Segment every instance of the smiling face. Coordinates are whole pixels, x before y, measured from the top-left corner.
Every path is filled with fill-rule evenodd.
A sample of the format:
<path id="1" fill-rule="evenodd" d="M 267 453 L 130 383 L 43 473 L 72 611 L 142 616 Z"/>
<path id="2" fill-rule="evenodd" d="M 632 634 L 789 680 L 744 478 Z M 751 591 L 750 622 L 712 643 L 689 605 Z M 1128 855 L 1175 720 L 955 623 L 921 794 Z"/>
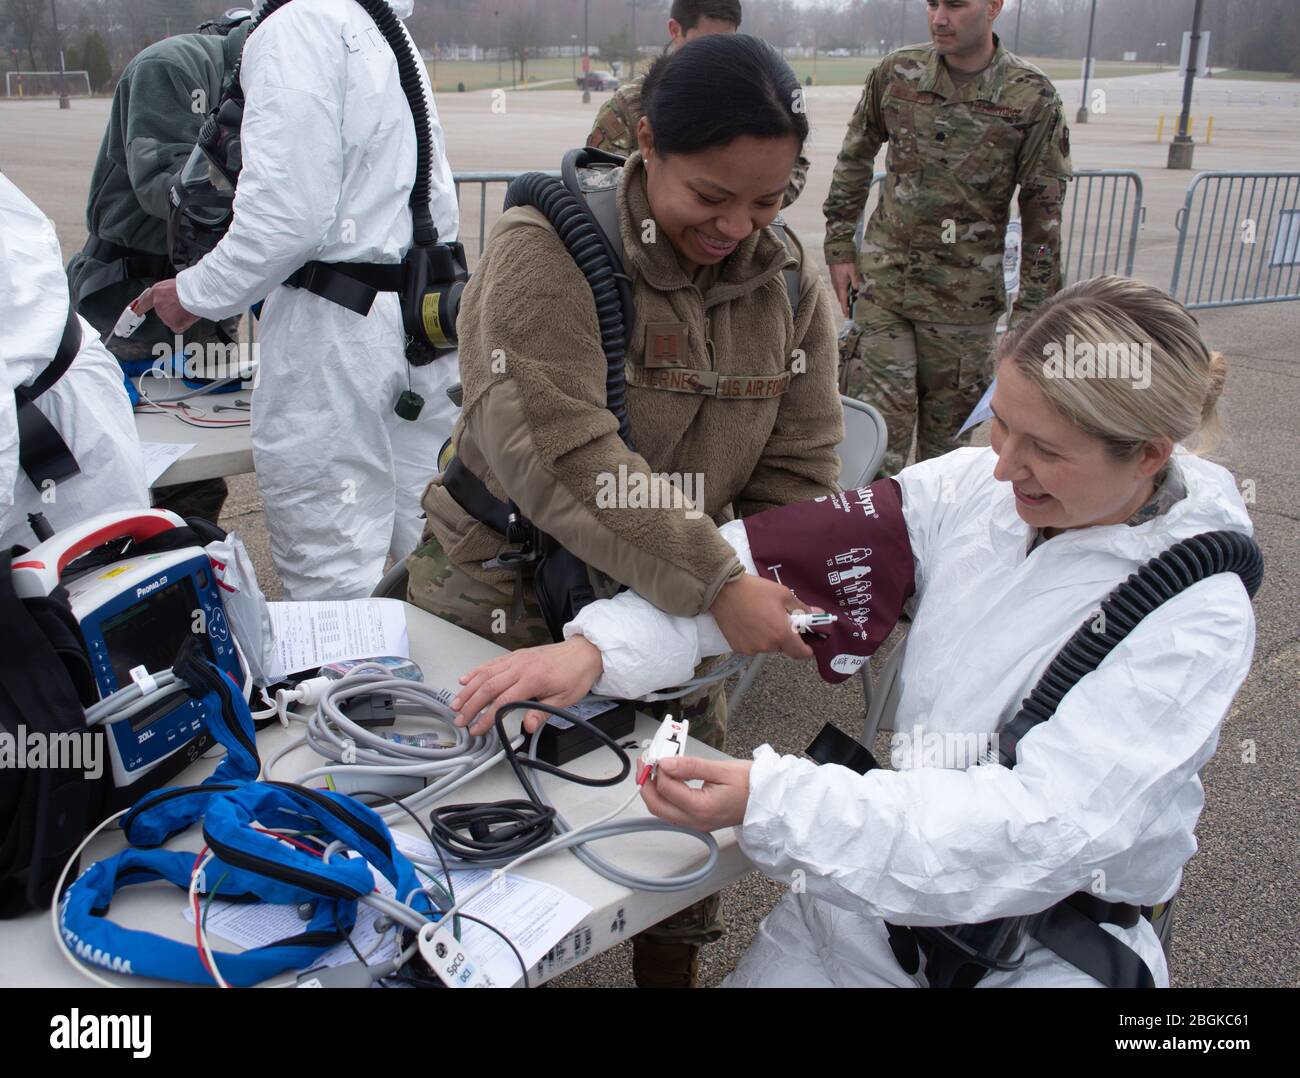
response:
<path id="1" fill-rule="evenodd" d="M 1050 534 L 1073 528 L 1123 523 L 1148 501 L 1154 490 L 1154 479 L 1174 448 L 1168 439 L 1146 444 L 1129 460 L 1116 459 L 1103 440 L 1077 427 L 1057 411 L 1039 389 L 1007 358 L 999 364 L 996 386 L 991 403 L 995 415 L 991 429 L 991 445 L 998 457 L 994 478 L 1011 484 L 1019 516 L 1032 527 L 1048 529 Z"/>
<path id="2" fill-rule="evenodd" d="M 991 45 L 992 24 L 1002 7 L 1002 0 L 928 0 L 928 19 L 931 36 L 937 52 L 946 59 L 959 61 L 967 57 L 982 55 Z"/>
<path id="3" fill-rule="evenodd" d="M 772 223 L 778 212 L 799 150 L 795 137 L 765 138 L 743 135 L 726 144 L 695 153 L 660 156 L 654 151 L 653 136 L 647 117 L 642 117 L 637 128 L 639 149 L 645 163 L 647 194 L 658 232 L 667 238 L 688 270 L 716 263 L 730 255 L 749 234 Z"/>

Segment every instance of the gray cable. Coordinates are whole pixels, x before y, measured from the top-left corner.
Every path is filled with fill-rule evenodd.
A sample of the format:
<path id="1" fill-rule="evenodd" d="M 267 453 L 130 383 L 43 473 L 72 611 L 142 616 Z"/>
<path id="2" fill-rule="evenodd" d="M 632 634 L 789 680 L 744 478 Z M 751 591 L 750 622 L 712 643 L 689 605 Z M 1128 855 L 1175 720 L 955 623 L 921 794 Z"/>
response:
<path id="1" fill-rule="evenodd" d="M 719 858 L 719 848 L 713 835 L 651 817 L 621 822 L 611 822 L 581 833 L 582 837 L 569 846 L 574 855 L 595 872 L 630 889 L 654 892 L 666 892 L 690 889 L 705 881 L 716 869 Z M 703 842 L 708 851 L 705 862 L 694 870 L 677 876 L 659 877 L 646 876 L 623 869 L 586 847 L 586 843 L 604 838 L 646 831 L 659 831 L 685 834 Z M 556 832 L 569 832 L 575 830 L 547 796 L 540 771 L 534 783 L 537 798 L 542 804 L 555 810 Z M 533 734 L 529 747 L 529 756 L 535 758 L 541 731 L 540 726 Z M 563 848 L 567 843 L 559 843 L 556 848 Z"/>
<path id="2" fill-rule="evenodd" d="M 164 697 L 185 691 L 185 684 L 169 669 L 153 675 L 157 688 L 146 696 L 135 681 L 86 708 L 86 725 L 96 725 L 129 717 L 150 707 Z"/>
<path id="3" fill-rule="evenodd" d="M 480 737 L 454 724 L 454 714 L 434 689 L 422 683 L 392 676 L 380 664 L 361 664 L 323 690 L 320 701 L 307 720 L 305 737 L 281 749 L 267 763 L 268 770 L 291 750 L 305 744 L 332 764 L 306 771 L 294 780 L 305 785 L 310 779 L 343 774 L 416 776 L 426 780 L 424 788 L 399 800 L 411 811 L 421 811 L 503 756 L 495 729 Z M 341 709 L 342 702 L 374 695 L 391 695 L 402 707 L 402 715 L 421 717 L 453 742 L 447 748 L 431 748 L 395 743 L 350 719 Z M 400 808 L 390 804 L 373 807 L 387 823 L 406 817 Z"/>
<path id="4" fill-rule="evenodd" d="M 266 763 L 266 774 L 288 752 L 304 743 L 333 764 L 303 772 L 295 781 L 300 784 L 325 775 L 353 774 L 422 776 L 429 784 L 399 801 L 414 812 L 429 806 L 504 756 L 495 729 L 478 738 L 453 724 L 454 714 L 430 686 L 403 678 L 394 678 L 379 664 L 358 664 L 343 678 L 325 688 L 316 709 L 308 716 L 306 737 L 281 749 Z M 606 823 L 587 830 L 578 829 L 572 838 L 559 838 L 574 827 L 556 810 L 556 849 L 569 848 L 588 868 L 633 891 L 668 892 L 692 889 L 706 880 L 718 866 L 719 850 L 714 836 L 653 818 Z M 647 831 L 680 833 L 702 841 L 708 852 L 702 865 L 677 876 L 653 877 L 625 870 L 585 847 L 588 842 Z M 345 701 L 379 694 L 392 696 L 451 732 L 456 744 L 443 750 L 395 743 L 348 718 L 339 705 Z M 405 815 L 399 807 L 371 806 L 389 823 Z M 441 870 L 435 858 L 409 857 L 416 865 Z M 541 784 L 540 779 L 535 783 L 539 802 L 554 809 Z M 503 857 L 499 862 L 477 862 L 475 867 L 507 865 L 513 858 Z M 529 755 L 535 758 L 540 726 L 529 744 Z M 357 762 L 342 763 L 345 753 Z M 717 681 L 720 671 L 709 676 Z"/>
<path id="5" fill-rule="evenodd" d="M 640 701 L 651 702 L 679 699 L 702 688 L 725 680 L 746 667 L 752 657 L 733 653 L 727 660 L 711 673 L 685 682 L 678 686 L 659 692 L 646 694 L 638 698 Z"/>

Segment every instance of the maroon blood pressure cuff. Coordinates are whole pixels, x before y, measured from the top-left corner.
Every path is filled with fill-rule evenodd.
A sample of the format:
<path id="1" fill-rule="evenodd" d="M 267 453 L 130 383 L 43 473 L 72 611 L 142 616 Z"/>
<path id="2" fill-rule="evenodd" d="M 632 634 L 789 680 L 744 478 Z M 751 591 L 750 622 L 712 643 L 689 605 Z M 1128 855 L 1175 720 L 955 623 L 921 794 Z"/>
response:
<path id="1" fill-rule="evenodd" d="M 822 678 L 836 684 L 855 674 L 895 627 L 905 601 L 915 592 L 914 563 L 901 506 L 901 492 L 896 480 L 885 478 L 865 487 L 767 511 L 743 519 L 758 575 L 790 587 L 802 603 L 838 615 L 833 626 L 805 637 L 815 655 Z"/>

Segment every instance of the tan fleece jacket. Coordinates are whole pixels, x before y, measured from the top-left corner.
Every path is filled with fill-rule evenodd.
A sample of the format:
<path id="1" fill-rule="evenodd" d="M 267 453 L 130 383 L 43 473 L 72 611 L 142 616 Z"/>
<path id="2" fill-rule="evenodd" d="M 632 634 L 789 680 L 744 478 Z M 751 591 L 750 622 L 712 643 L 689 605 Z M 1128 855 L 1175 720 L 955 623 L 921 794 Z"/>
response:
<path id="1" fill-rule="evenodd" d="M 781 270 L 793 259 L 778 235 L 768 228 L 750 235 L 723 263 L 691 281 L 666 239 L 643 243 L 651 216 L 640 158 L 633 154 L 623 172 L 618 197 L 625 266 L 633 282 L 635 322 L 627 342 L 631 382 L 645 369 L 646 343 L 669 326 L 677 348 L 672 367 L 764 378 L 723 380 L 728 392 L 773 385 L 786 371 L 795 371 L 783 396 L 729 397 L 628 385 L 628 413 L 634 453 L 618 438 L 616 419 L 605 409 L 605 366 L 593 297 L 586 280 L 543 214 L 528 207 L 512 209 L 500 218 L 462 300 L 458 323 L 463 410 L 452 437 L 461 460 L 497 497 L 513 499 L 527 518 L 591 566 L 675 615 L 693 615 L 709 608 L 722 584 L 742 570 L 716 525 L 730 518 L 817 496 L 834 488 L 839 466 L 835 448 L 843 435 L 831 298 L 806 252 L 802 255 L 801 300 L 793 318 Z M 480 567 L 507 545 L 498 533 L 469 517 L 435 478 L 422 498 L 431 534 L 463 571 L 510 594 L 513 575 Z M 692 477 L 678 482 L 696 504 L 690 505 L 652 473 Z M 611 507 L 609 492 L 639 490 L 650 496 Z"/>

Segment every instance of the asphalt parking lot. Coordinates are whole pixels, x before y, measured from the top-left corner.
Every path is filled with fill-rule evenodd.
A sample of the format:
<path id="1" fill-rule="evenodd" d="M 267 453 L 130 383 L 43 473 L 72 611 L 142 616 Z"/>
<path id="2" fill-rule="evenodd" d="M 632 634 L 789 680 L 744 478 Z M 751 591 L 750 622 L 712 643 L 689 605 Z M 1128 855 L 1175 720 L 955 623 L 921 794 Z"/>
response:
<path id="1" fill-rule="evenodd" d="M 1300 647 L 1296 610 L 1300 599 L 1300 419 L 1300 373 L 1296 344 L 1300 305 L 1293 302 L 1203 311 L 1198 316 L 1208 341 L 1230 359 L 1223 405 L 1228 438 L 1214 456 L 1255 492 L 1251 512 L 1266 561 L 1265 582 L 1255 601 L 1258 631 L 1253 669 L 1225 724 L 1216 756 L 1203 774 L 1207 803 L 1198 831 L 1200 850 L 1187 867 L 1176 916 L 1170 969 L 1174 986 L 1300 986 L 1300 843 L 1300 710 L 1297 693 Z M 1155 143 L 1157 116 L 1177 111 L 1131 91 L 1170 88 L 1172 75 L 1097 81 L 1109 93 L 1107 111 L 1071 129 L 1075 168 L 1136 168 L 1144 180 L 1148 220 L 1139 238 L 1135 275 L 1166 288 L 1169 284 L 1176 241 L 1174 216 L 1193 173 L 1165 170 L 1166 146 Z M 107 117 L 108 100 L 77 100 L 63 113 L 54 101 L 0 102 L 0 168 L 56 222 L 66 260 L 85 240 L 84 204 L 92 165 Z M 504 113 L 493 112 L 488 92 L 437 95 L 453 170 L 556 168 L 562 151 L 583 142 L 600 99 L 583 106 L 575 93 L 510 93 Z M 855 679 L 835 689 L 822 683 L 811 668 L 779 658 L 768 663 L 730 727 L 728 749 L 739 757 L 765 741 L 781 751 L 799 752 L 828 719 L 851 733 L 861 728 L 862 700 Z M 1196 169 L 1300 170 L 1300 103 L 1242 104 L 1206 105 L 1197 111 L 1215 116 L 1213 143 L 1196 148 Z M 807 92 L 813 132 L 807 152 L 813 163 L 808 189 L 786 216 L 811 251 L 820 252 L 822 203 L 857 88 L 816 86 Z M 717 984 L 734 965 L 782 888 L 754 873 L 725 892 L 728 937 L 703 952 L 704 983 Z M 236 476 L 222 524 L 241 533 L 253 553 L 268 594 L 278 595 L 255 481 Z M 558 984 L 631 986 L 630 947 L 626 944 L 569 973 Z M 466 244 L 473 248 L 478 228 L 477 196 L 461 207 Z M 1060 83 L 1070 120 L 1079 102 L 1078 83 Z M 1252 84 L 1234 82 L 1244 99 Z"/>

